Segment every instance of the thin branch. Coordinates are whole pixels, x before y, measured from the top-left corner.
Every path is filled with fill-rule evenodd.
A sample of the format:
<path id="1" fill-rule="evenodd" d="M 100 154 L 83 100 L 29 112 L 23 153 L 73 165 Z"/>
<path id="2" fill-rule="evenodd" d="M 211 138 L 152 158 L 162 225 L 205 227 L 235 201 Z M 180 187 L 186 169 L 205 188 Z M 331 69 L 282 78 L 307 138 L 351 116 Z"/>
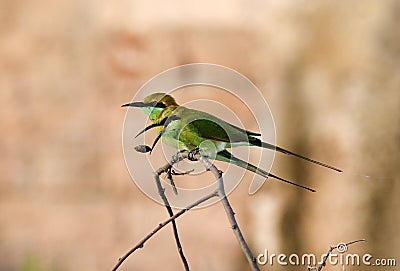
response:
<path id="1" fill-rule="evenodd" d="M 150 239 L 153 235 L 166 225 L 171 222 L 174 230 L 174 234 L 179 253 L 180 254 L 186 270 L 190 270 L 181 247 L 175 220 L 177 218 L 187 211 L 213 197 L 217 196 L 220 198 L 223 205 L 229 221 L 240 246 L 248 261 L 252 270 L 259 270 L 256 260 L 249 248 L 243 236 L 234 216 L 236 216 L 227 198 L 225 191 L 222 175 L 222 171 L 218 170 L 207 158 L 208 157 L 201 156 L 199 152 L 193 151 L 195 152 L 180 152 L 173 156 L 170 162 L 157 170 L 154 175 L 159 193 L 164 202 L 170 216 L 170 218 L 164 222 L 159 224 L 153 231 L 144 238 L 134 247 L 118 260 L 118 262 L 112 271 L 116 271 L 121 264 L 136 250 L 143 247 L 146 241 Z M 218 187 L 216 191 L 202 198 L 175 214 L 173 212 L 166 197 L 160 181 L 160 175 L 163 173 L 167 173 L 171 171 L 173 165 L 184 159 L 200 160 L 208 170 L 212 171 L 218 181 Z"/>
<path id="2" fill-rule="evenodd" d="M 174 215 L 173 211 L 165 194 L 165 190 L 162 186 L 160 180 L 160 176 L 162 173 L 166 173 L 170 172 L 173 165 L 184 159 L 185 155 L 185 153 L 178 152 L 178 153 L 174 155 L 169 163 L 168 163 L 164 166 L 160 168 L 155 172 L 154 173 L 154 178 L 156 182 L 157 186 L 158 192 L 163 201 L 168 213 L 170 217 L 173 217 Z M 174 236 L 178 250 L 178 252 L 181 258 L 183 264 L 186 271 L 190 271 L 189 265 L 184 254 L 182 246 L 180 240 L 177 227 L 175 220 L 172 220 L 172 224 Z M 172 180 L 172 176 L 169 176 L 171 179 Z"/>
<path id="3" fill-rule="evenodd" d="M 208 195 L 189 205 L 185 208 L 175 214 L 168 219 L 161 223 L 150 233 L 145 237 L 134 247 L 130 250 L 123 256 L 119 259 L 117 263 L 112 270 L 112 271 L 116 271 L 125 260 L 134 252 L 138 249 L 143 248 L 145 243 L 154 235 L 160 230 L 168 224 L 172 222 L 179 217 L 189 210 L 214 197 L 218 196 L 218 192 L 216 191 Z"/>
<path id="4" fill-rule="evenodd" d="M 172 176 L 181 176 L 189 174 L 194 171 L 194 169 L 184 172 L 176 172 L 174 169 L 170 168 L 169 168 L 166 173 L 167 177 L 168 181 L 169 180 L 172 187 L 175 195 L 178 195 L 178 192 Z"/>
<path id="5" fill-rule="evenodd" d="M 318 271 L 322 270 L 322 268 L 326 266 L 326 263 L 328 258 L 333 251 L 338 248 L 339 245 L 335 246 L 331 246 L 330 248 L 324 257 L 323 260 L 321 264 L 317 266 L 308 266 L 308 271 L 310 271 L 314 269 Z M 360 240 L 351 241 L 347 243 L 340 243 L 340 245 L 345 246 L 345 248 L 346 250 L 341 253 L 347 251 L 347 246 L 356 243 L 360 242 L 364 242 L 367 240 L 363 239 L 358 239 Z"/>
<path id="6" fill-rule="evenodd" d="M 246 257 L 249 263 L 252 270 L 260 270 L 257 264 L 256 260 L 247 244 L 239 227 L 235 218 L 235 214 L 229 202 L 225 192 L 223 179 L 222 176 L 222 171 L 218 170 L 216 166 L 212 163 L 205 157 L 201 155 L 200 160 L 206 168 L 210 170 L 218 181 L 218 194 L 224 207 L 226 213 L 231 226 L 242 250 Z"/>
<path id="7" fill-rule="evenodd" d="M 189 266 L 185 256 L 183 250 L 180 240 L 177 227 L 175 220 L 172 220 L 172 224 L 174 236 L 178 250 L 178 252 L 180 256 L 186 271 L 190 271 Z M 174 215 L 173 211 L 166 196 L 165 197 L 164 189 L 161 184 L 159 176 L 156 172 L 154 175 L 154 177 L 157 185 L 158 191 L 163 201 L 168 213 L 170 217 L 173 217 Z"/>

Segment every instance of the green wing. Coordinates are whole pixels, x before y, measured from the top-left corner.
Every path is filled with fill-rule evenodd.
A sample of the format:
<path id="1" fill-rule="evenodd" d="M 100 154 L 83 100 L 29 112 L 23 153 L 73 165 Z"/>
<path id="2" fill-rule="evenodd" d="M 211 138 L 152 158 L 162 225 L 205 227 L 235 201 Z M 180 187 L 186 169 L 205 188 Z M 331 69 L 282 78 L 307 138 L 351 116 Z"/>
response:
<path id="1" fill-rule="evenodd" d="M 242 142 L 249 142 L 249 136 L 260 136 L 261 134 L 249 131 L 236 126 L 222 120 L 205 112 L 192 110 L 191 109 L 192 113 L 195 117 L 190 118 L 187 125 L 189 129 L 196 132 L 200 137 L 212 140 L 216 140 L 229 143 Z"/>

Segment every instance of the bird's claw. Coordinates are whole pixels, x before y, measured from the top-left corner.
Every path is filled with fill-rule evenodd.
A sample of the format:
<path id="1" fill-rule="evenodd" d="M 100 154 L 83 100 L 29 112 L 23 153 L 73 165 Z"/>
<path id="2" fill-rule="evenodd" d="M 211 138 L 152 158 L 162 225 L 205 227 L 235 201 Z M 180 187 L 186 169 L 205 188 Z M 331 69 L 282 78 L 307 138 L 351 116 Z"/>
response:
<path id="1" fill-rule="evenodd" d="M 200 150 L 199 148 L 195 148 L 195 149 L 189 151 L 188 155 L 188 159 L 191 161 L 198 161 L 198 158 L 195 157 L 200 154 Z"/>

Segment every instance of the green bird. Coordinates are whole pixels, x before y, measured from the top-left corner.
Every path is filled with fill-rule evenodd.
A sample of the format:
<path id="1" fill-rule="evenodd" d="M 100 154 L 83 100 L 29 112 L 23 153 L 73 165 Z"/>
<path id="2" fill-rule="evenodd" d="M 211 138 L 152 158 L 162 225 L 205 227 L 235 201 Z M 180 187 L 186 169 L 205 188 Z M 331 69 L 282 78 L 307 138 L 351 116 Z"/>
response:
<path id="1" fill-rule="evenodd" d="M 317 161 L 263 141 L 258 138 L 262 134 L 243 129 L 229 123 L 217 117 L 205 112 L 184 107 L 178 105 L 173 97 L 164 93 L 154 93 L 144 98 L 143 102 L 134 102 L 122 105 L 123 106 L 139 107 L 148 116 L 152 123 L 140 132 L 136 137 L 150 129 L 156 128 L 157 136 L 152 147 L 146 146 L 142 152 L 151 152 L 154 147 L 160 138 L 166 144 L 181 151 L 185 150 L 190 152 L 197 151 L 202 155 L 212 158 L 216 160 L 233 164 L 260 175 L 266 178 L 271 177 L 284 182 L 315 192 L 315 190 L 287 180 L 272 174 L 234 156 L 227 149 L 238 146 L 255 146 L 277 151 L 284 154 L 294 156 L 324 167 L 334 170 L 338 172 L 342 172 L 342 170 L 321 162 Z"/>

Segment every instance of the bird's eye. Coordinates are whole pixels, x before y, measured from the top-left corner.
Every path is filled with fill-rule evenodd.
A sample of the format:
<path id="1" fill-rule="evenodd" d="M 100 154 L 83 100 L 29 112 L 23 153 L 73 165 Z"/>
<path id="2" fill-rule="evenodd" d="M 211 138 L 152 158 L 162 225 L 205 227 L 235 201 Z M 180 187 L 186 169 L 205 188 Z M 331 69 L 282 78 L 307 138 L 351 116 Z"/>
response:
<path id="1" fill-rule="evenodd" d="M 151 103 L 153 107 L 162 108 L 166 108 L 166 106 L 162 103 L 155 101 Z"/>

